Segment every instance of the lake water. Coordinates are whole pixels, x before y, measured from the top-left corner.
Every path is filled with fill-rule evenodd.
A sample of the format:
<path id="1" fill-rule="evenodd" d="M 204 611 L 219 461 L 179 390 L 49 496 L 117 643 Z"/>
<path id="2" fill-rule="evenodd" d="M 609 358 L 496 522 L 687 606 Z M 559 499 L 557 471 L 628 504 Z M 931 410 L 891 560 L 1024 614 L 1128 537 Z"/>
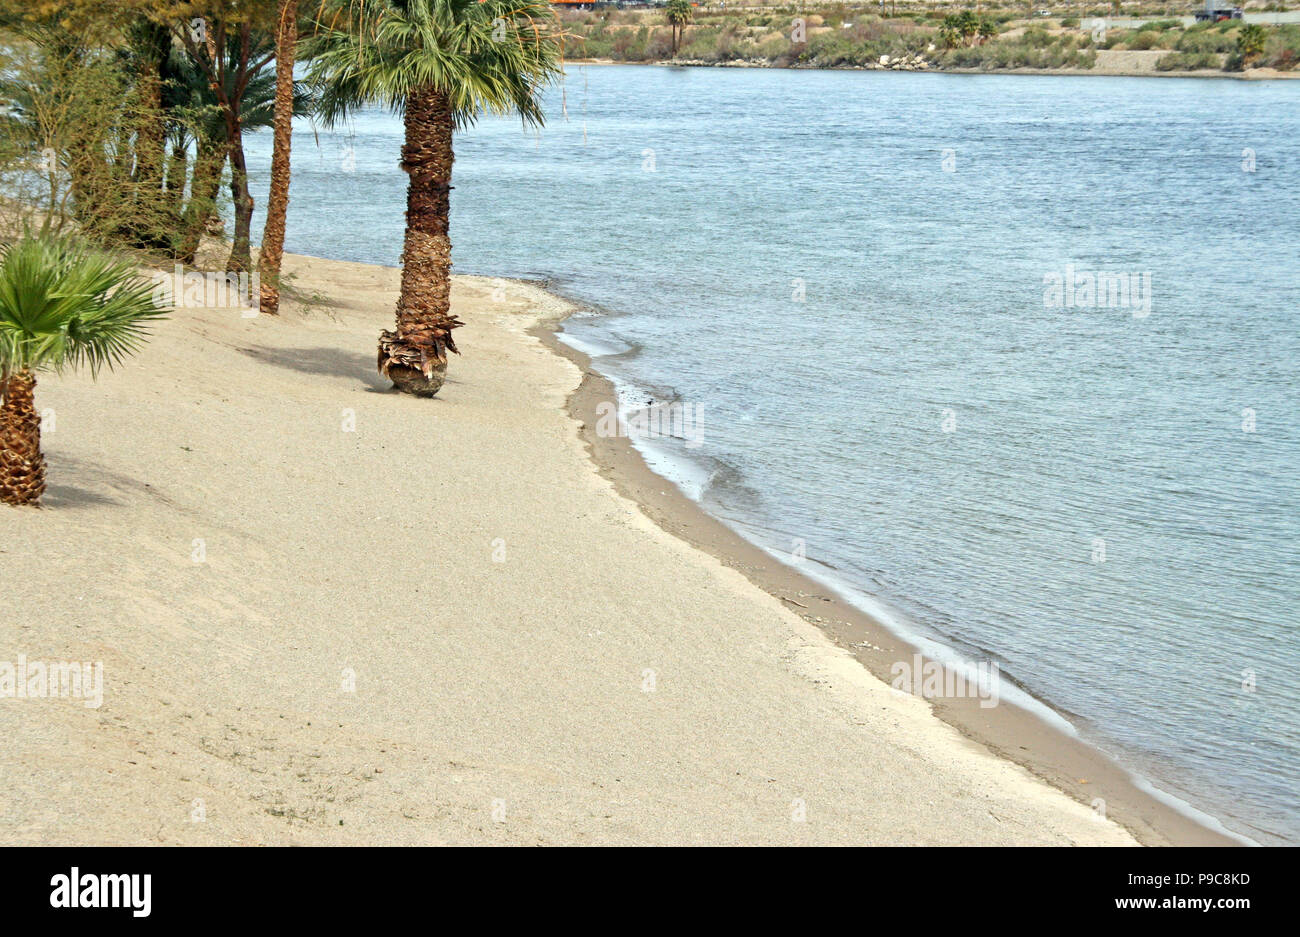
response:
<path id="1" fill-rule="evenodd" d="M 887 608 L 907 628 L 975 661 L 993 660 L 1085 736 L 1158 785 L 1260 842 L 1300 842 L 1300 632 L 1300 355 L 1297 233 L 1300 229 L 1300 83 L 631 67 L 571 67 L 544 132 L 523 132 L 517 120 L 488 119 L 458 138 L 452 229 L 457 272 L 544 278 L 598 312 L 569 321 L 568 332 L 628 394 L 698 406 L 698 445 L 659 439 L 646 452 L 708 508 L 755 540 Z M 405 178 L 397 169 L 401 122 L 377 111 L 332 134 L 298 128 L 287 249 L 340 259 L 396 264 L 401 250 Z M 271 139 L 264 133 L 249 143 L 255 190 L 263 202 Z M 1126 274 L 1093 293 L 1084 292 L 1089 273 Z"/>

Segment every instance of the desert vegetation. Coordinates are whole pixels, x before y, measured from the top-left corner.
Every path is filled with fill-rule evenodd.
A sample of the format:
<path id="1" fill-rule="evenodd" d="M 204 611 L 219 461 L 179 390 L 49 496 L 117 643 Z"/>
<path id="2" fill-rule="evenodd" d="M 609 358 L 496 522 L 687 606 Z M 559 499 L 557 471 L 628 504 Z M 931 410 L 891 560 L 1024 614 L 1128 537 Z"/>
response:
<path id="1" fill-rule="evenodd" d="M 1149 4 L 1098 5 L 1060 16 L 1041 16 L 1033 4 L 972 9 L 958 4 L 818 4 L 775 6 L 720 5 L 715 2 L 696 7 L 689 23 L 670 21 L 659 8 L 571 10 L 561 13 L 566 35 L 566 56 L 572 59 L 637 63 L 676 62 L 685 64 L 831 68 L 917 68 L 959 70 L 1035 69 L 1090 69 L 1096 65 L 1098 51 L 1162 52 L 1156 70 L 1238 70 L 1249 66 L 1291 71 L 1300 52 L 1300 25 L 1260 25 L 1231 20 L 1218 23 L 1188 23 L 1191 8 Z"/>

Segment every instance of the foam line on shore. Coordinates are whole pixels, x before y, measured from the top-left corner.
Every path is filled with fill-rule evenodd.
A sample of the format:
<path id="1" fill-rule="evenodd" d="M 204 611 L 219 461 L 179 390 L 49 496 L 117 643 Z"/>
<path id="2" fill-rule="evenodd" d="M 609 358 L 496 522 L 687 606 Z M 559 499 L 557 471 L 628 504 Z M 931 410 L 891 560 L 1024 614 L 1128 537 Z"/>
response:
<path id="1" fill-rule="evenodd" d="M 873 674 L 888 683 L 891 663 L 916 652 L 943 665 L 965 662 L 958 652 L 910 627 L 884 604 L 832 577 L 803 566 L 794 568 L 780 555 L 707 511 L 678 486 L 671 469 L 661 475 L 632 439 L 596 436 L 596 406 L 601 400 L 619 400 L 621 379 L 600 372 L 589 355 L 563 331 L 564 315 L 553 316 L 530 330 L 553 351 L 580 366 L 587 377 L 569 400 L 569 413 L 584 425 L 583 437 L 599 470 L 664 529 L 743 572 L 757 586 L 788 603 L 790 594 L 813 592 L 812 585 L 833 592 L 835 608 L 819 610 L 839 613 L 839 617 L 803 615 L 848 650 Z M 1008 705 L 984 711 L 966 701 L 930 700 L 935 715 L 993 752 L 1026 768 L 1082 803 L 1095 803 L 1099 788 L 1113 794 L 1105 802 L 1105 811 L 1145 845 L 1240 845 L 1254 842 L 1224 826 L 1221 821 L 1125 769 L 1103 751 L 1083 739 L 1067 718 L 1024 690 L 1013 685 Z M 778 563 L 779 571 L 754 561 L 755 553 Z M 577 299 L 552 293 L 576 312 Z"/>

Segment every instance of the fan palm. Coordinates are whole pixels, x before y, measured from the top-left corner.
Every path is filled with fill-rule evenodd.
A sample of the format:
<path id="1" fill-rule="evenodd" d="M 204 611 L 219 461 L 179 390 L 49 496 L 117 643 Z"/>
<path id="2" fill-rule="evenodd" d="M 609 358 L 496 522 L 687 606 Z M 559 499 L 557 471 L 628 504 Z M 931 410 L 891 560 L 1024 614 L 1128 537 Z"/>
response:
<path id="1" fill-rule="evenodd" d="M 186 52 L 176 49 L 169 64 L 169 79 L 165 87 L 164 100 L 175 119 L 170 130 L 173 147 L 188 152 L 190 137 L 195 139 L 195 162 L 189 201 L 183 213 L 177 253 L 187 263 L 192 263 L 207 222 L 216 211 L 223 168 L 232 148 L 243 149 L 240 139 L 232 142 L 219 95 L 206 74 Z M 218 48 L 225 100 L 239 99 L 239 134 L 272 126 L 278 92 L 277 73 L 265 60 L 270 41 L 254 33 L 251 46 L 261 63 L 242 78 L 238 70 L 238 39 L 229 40 L 224 49 Z M 305 84 L 292 84 L 293 116 L 306 116 L 315 106 Z M 232 201 L 239 203 L 242 189 L 247 187 L 246 176 L 231 175 Z"/>
<path id="2" fill-rule="evenodd" d="M 1257 24 L 1248 24 L 1241 27 L 1237 37 L 1238 50 L 1245 62 L 1249 62 L 1260 56 L 1265 48 L 1267 37 L 1264 27 Z"/>
<path id="3" fill-rule="evenodd" d="M 308 79 L 319 88 L 318 115 L 329 126 L 361 106 L 377 103 L 403 115 L 405 131 L 401 167 L 408 175 L 407 213 L 396 330 L 380 333 L 378 369 L 402 391 L 420 396 L 434 396 L 445 378 L 447 351 L 457 352 L 451 330 L 463 324 L 450 313 L 449 196 L 453 162 L 453 132 L 472 124 L 481 113 L 519 114 L 526 124 L 541 125 L 540 91 L 561 73 L 563 39 L 550 5 L 544 0 L 331 0 L 317 19 L 316 32 L 305 50 L 312 60 Z"/>
<path id="4" fill-rule="evenodd" d="M 979 21 L 975 14 L 970 10 L 966 10 L 956 15 L 955 20 L 956 27 L 962 38 L 970 45 L 979 32 Z"/>
<path id="5" fill-rule="evenodd" d="M 684 27 L 693 20 L 693 10 L 689 0 L 668 0 L 665 6 L 665 13 L 672 30 L 672 53 L 676 56 L 684 31 Z"/>
<path id="6" fill-rule="evenodd" d="M 45 489 L 45 463 L 40 444 L 40 419 L 34 406 L 35 372 L 87 366 L 95 376 L 103 366 L 110 368 L 138 349 L 146 335 L 146 323 L 165 314 L 153 302 L 153 286 L 129 265 L 66 240 L 25 237 L 0 250 L 0 502 L 16 505 L 36 505 Z"/>

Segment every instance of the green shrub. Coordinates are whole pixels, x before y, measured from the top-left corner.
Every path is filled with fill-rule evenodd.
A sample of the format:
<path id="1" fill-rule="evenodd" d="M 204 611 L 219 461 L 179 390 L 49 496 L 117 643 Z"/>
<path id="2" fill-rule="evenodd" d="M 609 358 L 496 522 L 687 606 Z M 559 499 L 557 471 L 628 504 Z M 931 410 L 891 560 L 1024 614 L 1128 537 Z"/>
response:
<path id="1" fill-rule="evenodd" d="M 1034 26 L 1027 29 L 1021 38 L 1020 41 L 1034 48 L 1044 48 L 1054 43 L 1054 37 L 1041 27 Z"/>
<path id="2" fill-rule="evenodd" d="M 1236 41 L 1235 36 L 1228 36 L 1211 30 L 1188 30 L 1181 35 L 1174 47 L 1178 52 L 1195 53 L 1223 53 L 1235 51 L 1236 47 Z"/>
<path id="3" fill-rule="evenodd" d="M 1146 30 L 1140 30 L 1129 43 L 1129 49 L 1144 51 L 1160 47 L 1166 47 L 1164 38 L 1158 32 Z"/>
<path id="4" fill-rule="evenodd" d="M 1097 48 L 1109 50 L 1121 46 L 1127 47 L 1126 43 L 1131 40 L 1133 36 L 1133 32 L 1129 30 L 1108 29 L 1105 34 L 1105 38 L 1097 43 Z"/>
<path id="5" fill-rule="evenodd" d="M 769 38 L 760 43 L 757 47 L 758 56 L 768 60 L 774 60 L 789 53 L 791 44 L 786 36 L 777 35 Z"/>
<path id="6" fill-rule="evenodd" d="M 1161 57 L 1156 64 L 1156 70 L 1164 72 L 1171 71 L 1213 69 L 1221 68 L 1220 58 L 1218 54 L 1209 52 L 1172 52 Z"/>
<path id="7" fill-rule="evenodd" d="M 1280 70 L 1292 70 L 1300 58 L 1300 25 L 1282 25 L 1270 29 L 1263 56 L 1259 64 L 1276 68 Z"/>
<path id="8" fill-rule="evenodd" d="M 1005 41 L 967 48 L 963 47 L 947 50 L 940 58 L 940 64 L 949 68 L 978 68 L 987 70 L 1023 68 L 1049 69 L 1054 68 L 1092 68 L 1095 63 L 1094 51 L 1075 49 L 1069 37 L 1064 37 L 1064 41 L 1058 44 L 1041 47 L 1013 40 Z"/>

